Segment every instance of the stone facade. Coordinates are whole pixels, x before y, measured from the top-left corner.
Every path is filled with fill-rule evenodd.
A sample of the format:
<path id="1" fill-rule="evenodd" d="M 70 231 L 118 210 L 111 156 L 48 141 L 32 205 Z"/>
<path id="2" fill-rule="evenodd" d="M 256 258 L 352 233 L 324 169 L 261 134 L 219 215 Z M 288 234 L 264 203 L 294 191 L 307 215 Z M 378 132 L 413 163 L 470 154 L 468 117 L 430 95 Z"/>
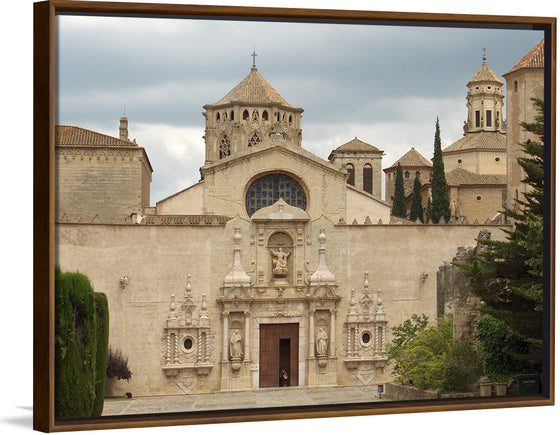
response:
<path id="1" fill-rule="evenodd" d="M 433 322 L 441 313 L 437 279 L 440 266 L 455 255 L 458 247 L 471 245 L 481 230 L 492 230 L 497 238 L 504 238 L 498 225 L 480 225 L 457 220 L 447 225 L 416 225 L 405 222 L 389 223 L 390 205 L 379 198 L 382 151 L 357 139 L 339 147 L 326 162 L 301 146 L 301 109 L 286 102 L 253 66 L 249 75 L 215 104 L 204 106 L 206 155 L 199 183 L 149 206 L 149 182 L 152 171 L 143 149 L 127 139 L 127 125 L 122 121 L 120 139 L 108 138 L 90 131 L 86 139 L 72 142 L 57 141 L 57 185 L 56 262 L 64 270 L 80 271 L 90 278 L 95 289 L 107 294 L 110 314 L 110 345 L 126 354 L 133 374 L 130 383 L 111 383 L 109 395 L 131 393 L 135 396 L 206 393 L 285 386 L 326 387 L 344 385 L 380 385 L 392 379 L 384 351 L 391 338 L 391 329 L 416 313 L 425 313 Z M 501 173 L 474 173 L 458 167 L 451 171 L 457 181 L 449 186 L 466 215 L 489 214 L 485 204 L 503 200 L 492 196 Z M 431 164 L 413 149 L 407 159 L 408 180 L 418 175 L 424 181 L 423 194 L 428 193 Z M 357 176 L 349 185 L 348 163 L 357 168 L 367 164 L 372 166 L 372 189 Z M 501 131 L 472 132 L 468 127 L 465 133 L 502 135 Z M 479 145 L 474 153 L 480 161 L 483 154 Z M 504 126 L 497 115 L 499 130 Z"/>

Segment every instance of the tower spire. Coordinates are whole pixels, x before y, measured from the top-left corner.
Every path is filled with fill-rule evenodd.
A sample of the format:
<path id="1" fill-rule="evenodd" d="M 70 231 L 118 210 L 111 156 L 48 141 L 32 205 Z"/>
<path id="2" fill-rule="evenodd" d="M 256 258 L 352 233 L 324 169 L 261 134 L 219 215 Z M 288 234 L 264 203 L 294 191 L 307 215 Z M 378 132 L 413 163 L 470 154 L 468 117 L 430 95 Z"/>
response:
<path id="1" fill-rule="evenodd" d="M 256 57 L 258 56 L 255 51 L 255 46 L 253 49 L 253 54 L 252 52 L 251 56 L 253 59 L 253 63 L 252 67 L 255 68 L 256 68 Z"/>

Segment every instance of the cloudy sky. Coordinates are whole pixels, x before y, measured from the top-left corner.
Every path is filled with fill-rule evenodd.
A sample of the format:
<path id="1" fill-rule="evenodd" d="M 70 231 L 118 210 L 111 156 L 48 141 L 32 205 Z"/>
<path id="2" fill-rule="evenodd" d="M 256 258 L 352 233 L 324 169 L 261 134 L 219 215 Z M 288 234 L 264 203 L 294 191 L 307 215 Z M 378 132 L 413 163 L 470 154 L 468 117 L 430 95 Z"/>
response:
<path id="1" fill-rule="evenodd" d="M 250 22 L 182 19 L 58 16 L 58 59 L 57 124 L 74 125 L 118 136 L 119 118 L 125 113 L 129 120 L 129 135 L 146 149 L 153 167 L 152 204 L 198 181 L 198 168 L 204 163 L 204 130 L 203 105 L 217 102 L 251 71 L 253 46 L 257 54 L 256 64 L 260 73 L 291 104 L 303 108 L 303 147 L 326 159 L 332 149 L 356 137 L 385 151 L 382 167 L 388 167 L 413 146 L 429 160 L 432 156 L 436 117 L 440 119 L 444 148 L 461 137 L 466 114 L 466 85 L 480 67 L 485 46 L 489 65 L 499 77 L 506 72 L 544 36 L 541 31 L 525 29 L 450 28 L 310 23 Z"/>

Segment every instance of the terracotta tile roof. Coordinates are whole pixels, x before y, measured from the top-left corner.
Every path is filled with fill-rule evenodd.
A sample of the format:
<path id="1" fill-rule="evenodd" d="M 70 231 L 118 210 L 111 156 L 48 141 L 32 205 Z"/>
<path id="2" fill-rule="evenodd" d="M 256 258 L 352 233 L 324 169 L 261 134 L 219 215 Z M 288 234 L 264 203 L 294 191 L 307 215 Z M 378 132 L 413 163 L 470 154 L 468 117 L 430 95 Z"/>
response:
<path id="1" fill-rule="evenodd" d="M 443 150 L 441 151 L 444 153 L 456 151 L 461 151 L 478 149 L 497 150 L 506 151 L 506 135 L 498 132 L 477 132 L 475 133 L 469 133 L 464 136 Z"/>
<path id="2" fill-rule="evenodd" d="M 533 69 L 544 68 L 545 57 L 544 54 L 544 38 L 532 48 L 515 66 L 503 75 L 505 76 L 521 69 Z"/>
<path id="3" fill-rule="evenodd" d="M 506 175 L 498 175 L 476 174 L 460 168 L 457 168 L 445 174 L 447 183 L 449 185 L 506 185 Z"/>
<path id="4" fill-rule="evenodd" d="M 258 71 L 256 67 L 253 67 L 249 75 L 247 76 L 224 97 L 213 105 L 219 105 L 234 102 L 241 102 L 251 104 L 268 104 L 272 103 L 296 109 L 296 107 L 289 104 L 265 79 Z"/>
<path id="5" fill-rule="evenodd" d="M 138 145 L 134 142 L 124 140 L 90 130 L 85 129 L 80 127 L 60 125 L 56 125 L 55 128 L 55 145 L 60 146 L 64 145 L 83 146 L 98 146 L 121 147 L 138 147 Z"/>
<path id="6" fill-rule="evenodd" d="M 384 152 L 375 147 L 362 141 L 356 137 L 348 142 L 338 147 L 335 151 L 354 151 L 367 152 L 382 153 Z"/>
<path id="7" fill-rule="evenodd" d="M 408 167 L 432 167 L 432 163 L 425 158 L 417 151 L 412 147 L 410 151 L 409 151 L 398 160 L 390 167 L 385 169 L 385 171 L 397 167 L 399 162 L 403 168 Z"/>

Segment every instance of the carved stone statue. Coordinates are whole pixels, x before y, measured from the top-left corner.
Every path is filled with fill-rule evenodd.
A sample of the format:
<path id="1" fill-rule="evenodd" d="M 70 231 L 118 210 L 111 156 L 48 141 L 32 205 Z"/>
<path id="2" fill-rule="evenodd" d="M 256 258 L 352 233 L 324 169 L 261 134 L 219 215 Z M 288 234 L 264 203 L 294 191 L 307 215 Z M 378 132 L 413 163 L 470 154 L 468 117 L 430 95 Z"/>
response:
<path id="1" fill-rule="evenodd" d="M 286 276 L 288 271 L 287 262 L 288 258 L 291 253 L 289 252 L 284 252 L 280 246 L 277 251 L 271 250 L 271 253 L 273 257 L 272 262 L 272 271 L 274 276 Z"/>
<path id="2" fill-rule="evenodd" d="M 232 360 L 239 360 L 243 357 L 242 344 L 242 338 L 237 329 L 232 332 L 230 339 L 230 356 Z"/>
<path id="3" fill-rule="evenodd" d="M 319 331 L 316 336 L 316 346 L 317 356 L 326 356 L 327 354 L 327 350 L 328 334 L 326 333 L 322 327 L 321 327 Z"/>

